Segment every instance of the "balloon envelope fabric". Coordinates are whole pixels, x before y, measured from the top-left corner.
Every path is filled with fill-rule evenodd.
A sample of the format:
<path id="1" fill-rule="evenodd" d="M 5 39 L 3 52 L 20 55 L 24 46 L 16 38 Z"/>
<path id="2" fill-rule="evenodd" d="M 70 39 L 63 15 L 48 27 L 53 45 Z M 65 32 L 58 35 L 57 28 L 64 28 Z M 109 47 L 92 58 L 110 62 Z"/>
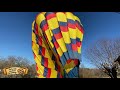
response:
<path id="1" fill-rule="evenodd" d="M 32 49 L 34 56 L 34 57 L 36 64 L 38 76 L 40 78 L 78 78 L 79 76 L 79 66 L 81 59 L 81 49 L 84 31 L 83 30 L 83 26 L 81 23 L 80 19 L 72 13 L 70 12 L 42 12 L 38 14 L 35 20 L 32 25 Z"/>

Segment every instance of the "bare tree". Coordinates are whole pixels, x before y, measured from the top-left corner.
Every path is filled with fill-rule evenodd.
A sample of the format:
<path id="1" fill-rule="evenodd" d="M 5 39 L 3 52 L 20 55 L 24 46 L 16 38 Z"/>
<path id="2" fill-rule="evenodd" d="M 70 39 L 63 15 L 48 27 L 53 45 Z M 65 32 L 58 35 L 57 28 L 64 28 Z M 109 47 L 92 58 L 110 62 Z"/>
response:
<path id="1" fill-rule="evenodd" d="M 117 78 L 117 74 L 118 64 L 114 61 L 116 61 L 120 54 L 120 39 L 115 39 L 109 40 L 111 39 L 107 40 L 109 39 L 103 39 L 105 40 L 100 40 L 94 43 L 93 44 L 92 46 L 88 47 L 86 51 L 85 56 L 87 59 L 89 61 L 97 67 L 108 75 L 112 78 Z"/>

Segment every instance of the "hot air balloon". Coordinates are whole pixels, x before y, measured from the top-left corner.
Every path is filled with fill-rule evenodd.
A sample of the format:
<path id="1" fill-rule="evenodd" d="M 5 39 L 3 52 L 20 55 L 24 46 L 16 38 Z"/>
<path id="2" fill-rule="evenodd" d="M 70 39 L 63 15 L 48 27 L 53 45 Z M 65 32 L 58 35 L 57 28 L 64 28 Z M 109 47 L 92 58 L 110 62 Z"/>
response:
<path id="1" fill-rule="evenodd" d="M 32 49 L 34 56 L 34 57 L 36 64 L 38 76 L 40 78 L 78 78 L 79 76 L 79 67 L 81 60 L 81 49 L 83 37 L 84 32 L 83 31 L 83 26 L 81 23 L 80 19 L 72 13 L 70 12 L 42 12 L 38 14 L 35 20 L 32 25 Z"/>

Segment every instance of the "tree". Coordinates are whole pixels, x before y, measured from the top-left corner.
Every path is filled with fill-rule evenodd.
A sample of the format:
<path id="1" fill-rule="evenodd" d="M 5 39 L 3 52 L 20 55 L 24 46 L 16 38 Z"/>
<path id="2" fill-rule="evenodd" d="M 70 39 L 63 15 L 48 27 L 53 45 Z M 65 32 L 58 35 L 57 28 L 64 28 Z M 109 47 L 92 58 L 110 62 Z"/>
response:
<path id="1" fill-rule="evenodd" d="M 96 66 L 98 68 L 104 72 L 112 78 L 117 78 L 117 75 L 118 63 L 114 62 L 117 60 L 118 56 L 120 56 L 120 39 L 115 39 L 109 40 L 111 39 L 107 40 L 109 39 L 105 39 L 103 40 L 98 40 L 97 42 L 93 43 L 93 45 L 87 48 L 85 55 L 85 56 L 89 62 L 90 62 Z"/>

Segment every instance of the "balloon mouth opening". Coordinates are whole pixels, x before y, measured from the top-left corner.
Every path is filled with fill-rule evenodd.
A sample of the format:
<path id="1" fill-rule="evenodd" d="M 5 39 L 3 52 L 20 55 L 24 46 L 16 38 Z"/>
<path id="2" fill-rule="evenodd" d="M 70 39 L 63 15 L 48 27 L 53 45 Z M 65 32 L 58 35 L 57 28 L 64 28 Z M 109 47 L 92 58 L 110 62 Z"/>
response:
<path id="1" fill-rule="evenodd" d="M 64 64 L 64 69 L 66 73 L 69 73 L 73 68 L 78 67 L 78 69 L 80 64 L 79 59 L 69 59 L 68 61 L 67 59 L 65 66 Z"/>
<path id="2" fill-rule="evenodd" d="M 79 67 L 80 63 L 79 59 L 69 59 L 68 61 L 67 59 L 65 66 L 64 64 L 64 69 L 67 69 L 77 67 L 75 66 Z"/>
<path id="3" fill-rule="evenodd" d="M 78 65 L 79 63 L 79 59 L 68 59 L 66 62 L 66 64 L 68 64 L 72 62 L 74 62 L 75 65 Z"/>

